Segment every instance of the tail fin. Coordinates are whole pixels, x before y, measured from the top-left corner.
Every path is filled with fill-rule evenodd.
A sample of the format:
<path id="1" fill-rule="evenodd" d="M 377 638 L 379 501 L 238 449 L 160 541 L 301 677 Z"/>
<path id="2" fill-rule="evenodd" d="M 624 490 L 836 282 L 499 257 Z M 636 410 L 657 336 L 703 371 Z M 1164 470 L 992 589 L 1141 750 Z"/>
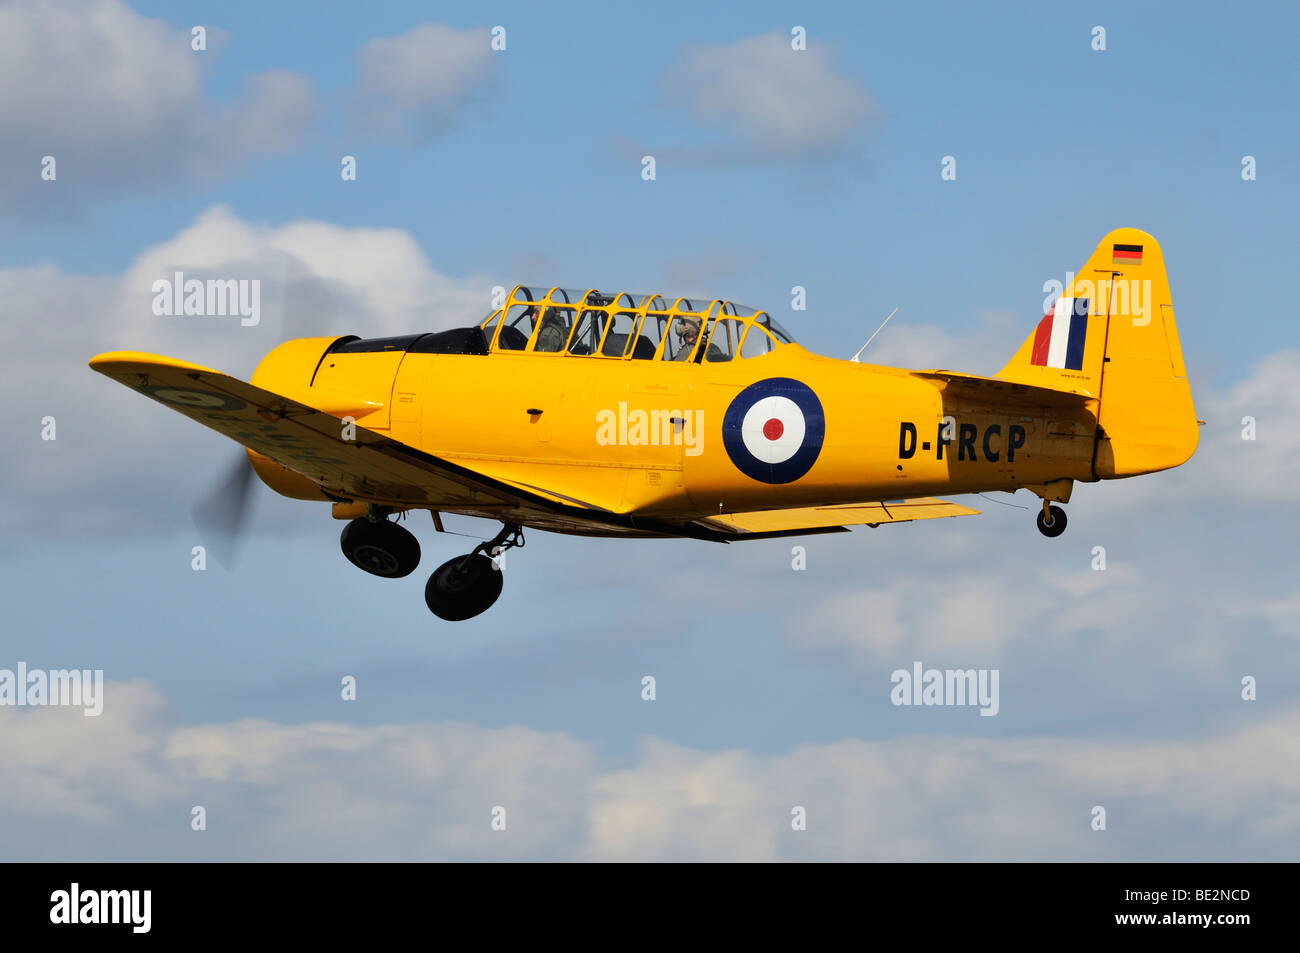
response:
<path id="1" fill-rule="evenodd" d="M 1052 309 L 997 376 L 1003 379 L 1099 398 L 1099 432 L 1093 464 L 1094 473 L 1099 479 L 1129 476 L 1175 467 L 1188 460 L 1197 447 L 1198 426 L 1184 367 L 1161 248 L 1153 237 L 1138 229 L 1122 228 L 1107 234 Z"/>

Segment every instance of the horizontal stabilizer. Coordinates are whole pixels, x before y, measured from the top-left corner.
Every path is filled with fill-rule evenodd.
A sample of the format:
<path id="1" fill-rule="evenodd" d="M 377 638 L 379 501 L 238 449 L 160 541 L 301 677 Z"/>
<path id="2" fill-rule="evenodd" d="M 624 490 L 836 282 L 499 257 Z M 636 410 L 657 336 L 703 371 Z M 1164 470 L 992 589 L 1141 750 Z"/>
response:
<path id="1" fill-rule="evenodd" d="M 954 396 L 991 403 L 1018 407 L 1039 406 L 1044 407 L 1081 408 L 1097 396 L 1083 388 L 1051 388 L 1015 382 L 999 378 L 991 378 L 943 370 L 921 370 L 910 372 L 913 376 L 941 383 L 946 391 Z"/>

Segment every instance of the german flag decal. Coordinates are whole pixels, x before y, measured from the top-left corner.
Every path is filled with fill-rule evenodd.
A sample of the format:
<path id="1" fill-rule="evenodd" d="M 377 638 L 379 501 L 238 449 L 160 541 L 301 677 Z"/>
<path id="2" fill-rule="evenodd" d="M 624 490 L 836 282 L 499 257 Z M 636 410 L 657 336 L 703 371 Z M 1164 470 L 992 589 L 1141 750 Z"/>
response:
<path id="1" fill-rule="evenodd" d="M 1143 245 L 1113 244 L 1113 265 L 1140 265 L 1142 261 Z"/>

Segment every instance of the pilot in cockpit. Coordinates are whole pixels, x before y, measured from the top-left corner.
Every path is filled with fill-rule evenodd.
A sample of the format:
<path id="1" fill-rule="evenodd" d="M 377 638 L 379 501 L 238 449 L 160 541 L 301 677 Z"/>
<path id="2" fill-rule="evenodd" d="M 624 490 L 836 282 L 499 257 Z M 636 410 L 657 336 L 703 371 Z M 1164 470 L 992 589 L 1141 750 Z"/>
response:
<path id="1" fill-rule="evenodd" d="M 695 347 L 701 326 L 700 318 L 690 317 L 680 317 L 677 322 L 676 331 L 678 339 L 678 348 L 673 357 L 673 361 L 685 361 L 689 360 Z"/>
<path id="2" fill-rule="evenodd" d="M 686 361 L 690 360 L 702 327 L 701 318 L 690 316 L 682 316 L 677 319 L 676 332 L 679 339 L 679 348 L 671 360 L 675 361 Z M 720 360 L 723 354 L 715 345 L 709 344 L 707 356 L 710 361 Z M 696 357 L 697 362 L 704 358 L 702 354 Z"/>
<path id="3" fill-rule="evenodd" d="M 541 325 L 534 348 L 534 352 L 562 352 L 568 339 L 568 328 L 564 318 L 553 309 L 547 308 L 542 314 Z M 534 307 L 533 311 L 534 317 L 540 308 Z"/>

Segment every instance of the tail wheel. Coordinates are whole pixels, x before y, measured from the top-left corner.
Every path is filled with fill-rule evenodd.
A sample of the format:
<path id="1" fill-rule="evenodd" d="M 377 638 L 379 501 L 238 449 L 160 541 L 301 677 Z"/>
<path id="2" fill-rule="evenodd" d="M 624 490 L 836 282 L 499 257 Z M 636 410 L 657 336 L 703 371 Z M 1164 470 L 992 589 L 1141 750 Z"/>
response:
<path id="1" fill-rule="evenodd" d="M 438 567 L 429 578 L 425 590 L 426 604 L 433 614 L 447 621 L 460 621 L 474 617 L 492 606 L 501 594 L 503 587 L 503 575 L 494 560 L 479 551 L 467 555 L 457 556 Z"/>
<path id="2" fill-rule="evenodd" d="M 373 521 L 367 518 L 358 518 L 348 523 L 341 534 L 340 543 L 343 554 L 354 565 L 371 574 L 387 578 L 399 578 L 408 575 L 417 568 L 421 555 L 418 541 L 412 533 L 397 524 L 384 519 Z"/>
<path id="3" fill-rule="evenodd" d="M 1053 538 L 1060 536 L 1065 530 L 1068 523 L 1065 511 L 1061 507 L 1045 503 L 1043 511 L 1037 515 L 1037 525 L 1040 532 L 1046 537 Z"/>

